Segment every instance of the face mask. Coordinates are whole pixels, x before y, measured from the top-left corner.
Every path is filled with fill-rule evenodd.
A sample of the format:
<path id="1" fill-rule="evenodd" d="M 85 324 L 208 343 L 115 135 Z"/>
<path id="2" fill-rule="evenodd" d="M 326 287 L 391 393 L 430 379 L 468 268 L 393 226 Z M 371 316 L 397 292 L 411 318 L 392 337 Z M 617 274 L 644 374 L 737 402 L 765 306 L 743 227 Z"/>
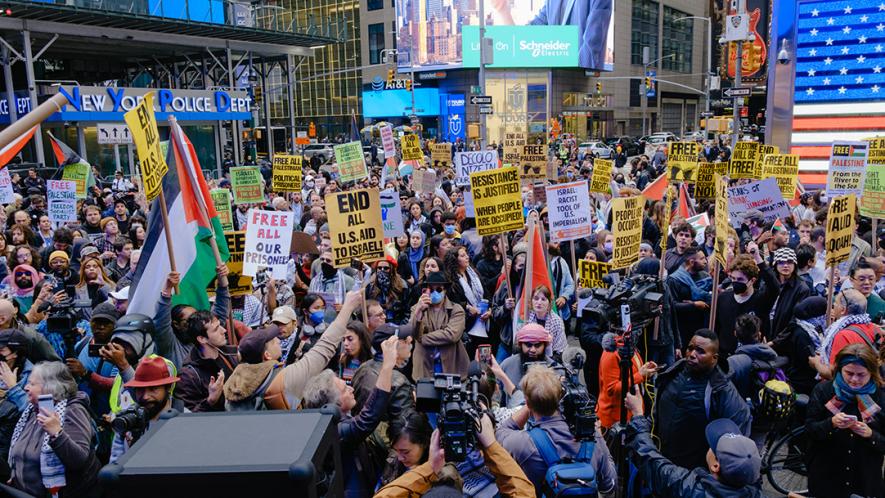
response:
<path id="1" fill-rule="evenodd" d="M 732 288 L 735 294 L 741 295 L 745 293 L 746 292 L 748 288 L 748 284 L 743 282 L 732 282 Z"/>
<path id="2" fill-rule="evenodd" d="M 325 262 L 321 264 L 321 270 L 325 278 L 331 278 L 335 275 L 337 271 L 335 267 Z"/>
<path id="3" fill-rule="evenodd" d="M 314 325 L 318 325 L 322 323 L 323 323 L 325 312 L 321 310 L 317 311 L 315 311 L 310 313 L 310 319 Z"/>
<path id="4" fill-rule="evenodd" d="M 570 171 L 569 170 L 566 174 L 567 178 L 571 179 L 574 178 L 574 173 Z"/>
<path id="5" fill-rule="evenodd" d="M 611 253 L 612 251 L 612 243 L 610 242 L 605 242 L 604 245 L 604 249 L 606 253 Z"/>
<path id="6" fill-rule="evenodd" d="M 305 184 L 306 188 L 307 186 L 307 189 L 313 189 L 315 185 L 314 181 L 309 181 L 305 182 Z"/>
<path id="7" fill-rule="evenodd" d="M 383 271 L 378 271 L 376 274 L 376 282 L 379 287 L 383 289 L 389 289 L 391 282 L 391 276 L 389 272 Z"/>
<path id="8" fill-rule="evenodd" d="M 432 291 L 430 294 L 432 304 L 438 304 L 442 301 L 444 297 L 444 293 L 442 292 L 436 291 Z"/>
<path id="9" fill-rule="evenodd" d="M 448 235 L 453 235 L 455 232 L 455 226 L 453 225 L 446 225 L 444 228 L 445 233 Z"/>

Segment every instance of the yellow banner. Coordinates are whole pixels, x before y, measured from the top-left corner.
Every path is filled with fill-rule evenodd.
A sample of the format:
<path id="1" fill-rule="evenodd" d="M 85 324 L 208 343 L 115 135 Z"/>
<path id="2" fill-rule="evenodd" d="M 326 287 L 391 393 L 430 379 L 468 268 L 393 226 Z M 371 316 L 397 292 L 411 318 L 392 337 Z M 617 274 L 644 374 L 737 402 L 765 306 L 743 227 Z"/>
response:
<path id="1" fill-rule="evenodd" d="M 523 208 L 519 176 L 516 168 L 511 166 L 482 172 L 470 173 L 471 190 L 473 197 L 477 231 L 480 236 L 490 235 L 522 229 L 524 225 Z"/>
<path id="2" fill-rule="evenodd" d="M 718 163 L 700 162 L 698 168 L 695 187 L 694 188 L 694 198 L 697 200 L 707 200 L 714 199 L 716 195 L 716 190 L 715 177 L 717 166 L 723 163 Z"/>
<path id="3" fill-rule="evenodd" d="M 832 199 L 828 209 L 826 225 L 826 240 L 825 244 L 826 258 L 826 266 L 831 267 L 848 259 L 852 245 L 855 228 L 855 220 L 856 198 L 855 194 L 850 194 Z"/>
<path id="4" fill-rule="evenodd" d="M 424 160 L 424 155 L 420 145 L 420 138 L 415 134 L 405 134 L 401 140 L 401 144 L 403 160 Z"/>
<path id="5" fill-rule="evenodd" d="M 727 244 L 730 225 L 729 220 L 728 197 L 728 184 L 725 178 L 717 173 L 714 177 L 716 189 L 715 220 L 715 232 L 714 253 L 722 268 L 727 269 Z"/>
<path id="6" fill-rule="evenodd" d="M 583 288 L 607 288 L 610 286 L 601 280 L 611 271 L 611 265 L 608 263 L 591 261 L 583 259 L 578 261 L 579 273 L 578 287 Z"/>
<path id="7" fill-rule="evenodd" d="M 661 254 L 665 253 L 667 249 L 668 239 L 668 233 L 671 222 L 672 212 L 671 207 L 676 196 L 676 190 L 672 185 L 668 185 L 667 189 L 663 198 L 664 207 L 662 224 L 663 230 L 663 235 L 660 242 L 661 250 Z"/>
<path id="8" fill-rule="evenodd" d="M 379 189 L 362 189 L 351 191 L 329 194 L 325 196 L 325 201 L 331 237 L 334 266 L 340 268 L 349 266 L 353 259 L 360 259 L 364 264 L 384 259 L 384 234 Z"/>
<path id="9" fill-rule="evenodd" d="M 253 290 L 252 283 L 252 277 L 242 275 L 245 244 L 245 231 L 225 231 L 224 233 L 230 254 L 230 258 L 226 263 L 229 273 L 228 277 L 229 285 L 229 292 L 232 297 L 252 294 Z M 210 295 L 214 295 L 218 283 L 214 277 L 207 287 L 207 291 Z"/>
<path id="10" fill-rule="evenodd" d="M 593 160 L 593 168 L 590 186 L 590 192 L 604 193 L 610 193 L 610 184 L 612 177 L 613 162 L 610 160 L 597 159 Z"/>
<path id="11" fill-rule="evenodd" d="M 124 114 L 124 118 L 131 132 L 138 154 L 145 195 L 148 201 L 152 200 L 158 196 L 162 187 L 162 179 L 169 169 L 161 150 L 158 129 L 153 105 L 154 93 L 149 91 L 137 106 Z"/>
<path id="12" fill-rule="evenodd" d="M 612 199 L 612 232 L 614 237 L 612 258 L 610 262 L 613 270 L 626 268 L 638 261 L 640 245 L 642 236 L 642 222 L 645 200 L 643 195 Z"/>
<path id="13" fill-rule="evenodd" d="M 452 147 L 451 143 L 439 143 L 431 145 L 431 159 L 435 167 L 440 166 L 447 166 L 451 163 L 452 153 Z"/>
<path id="14" fill-rule="evenodd" d="M 519 159 L 521 179 L 527 181 L 543 181 L 546 177 L 546 168 L 548 151 L 548 147 L 545 143 L 541 145 L 523 145 Z"/>
<path id="15" fill-rule="evenodd" d="M 272 171 L 272 187 L 275 192 L 300 192 L 302 188 L 302 157 L 300 156 L 275 154 L 273 158 Z"/>
<path id="16" fill-rule="evenodd" d="M 519 162 L 523 146 L 526 145 L 526 135 L 525 131 L 514 128 L 505 131 L 504 145 L 503 150 L 503 163 L 512 164 Z"/>
<path id="17" fill-rule="evenodd" d="M 759 175 L 758 178 L 763 179 L 761 175 L 763 170 L 764 160 L 765 156 L 772 154 L 780 154 L 780 150 L 778 146 L 772 145 L 759 144 L 757 148 L 756 165 L 756 174 Z"/>
<path id="18" fill-rule="evenodd" d="M 758 143 L 754 142 L 738 142 L 735 146 L 730 159 L 728 175 L 731 179 L 752 179 L 756 180 L 760 179 L 757 173 L 756 166 L 758 151 Z"/>
<path id="19" fill-rule="evenodd" d="M 881 219 L 885 218 L 885 138 L 869 139 L 870 147 L 868 153 L 868 160 L 863 193 L 859 207 L 861 215 L 873 218 Z"/>
<path id="20" fill-rule="evenodd" d="M 670 183 L 681 182 L 692 184 L 696 182 L 699 156 L 699 143 L 692 141 L 687 142 L 674 142 L 669 144 L 668 149 L 667 164 L 668 180 Z"/>
<path id="21" fill-rule="evenodd" d="M 762 179 L 771 177 L 775 178 L 785 200 L 789 201 L 794 198 L 798 179 L 799 165 L 799 156 L 796 154 L 785 154 L 773 153 L 765 155 L 762 161 Z"/>

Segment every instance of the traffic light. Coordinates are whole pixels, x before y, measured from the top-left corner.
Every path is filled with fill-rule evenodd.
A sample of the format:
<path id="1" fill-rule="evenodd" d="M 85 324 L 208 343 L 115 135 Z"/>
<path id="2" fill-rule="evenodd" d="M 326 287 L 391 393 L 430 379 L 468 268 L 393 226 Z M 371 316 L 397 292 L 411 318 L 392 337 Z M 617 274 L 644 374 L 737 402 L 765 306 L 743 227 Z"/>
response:
<path id="1" fill-rule="evenodd" d="M 0 7 L 0 17 L 10 17 L 14 14 L 13 13 L 12 9 L 8 7 Z"/>
<path id="2" fill-rule="evenodd" d="M 652 86 L 651 77 L 647 76 L 645 78 L 645 87 L 646 89 L 650 89 Z"/>
<path id="3" fill-rule="evenodd" d="M 253 87 L 253 100 L 256 105 L 262 101 L 262 87 L 257 85 Z"/>
<path id="4" fill-rule="evenodd" d="M 387 81 L 390 82 L 394 80 L 396 75 L 396 70 L 394 69 L 389 69 L 388 72 Z"/>
<path id="5" fill-rule="evenodd" d="M 411 81 L 410 79 L 405 81 L 406 90 L 409 91 L 413 90 L 412 89 L 412 79 Z"/>
<path id="6" fill-rule="evenodd" d="M 596 82 L 596 93 L 599 94 L 602 92 L 602 83 L 600 82 Z"/>

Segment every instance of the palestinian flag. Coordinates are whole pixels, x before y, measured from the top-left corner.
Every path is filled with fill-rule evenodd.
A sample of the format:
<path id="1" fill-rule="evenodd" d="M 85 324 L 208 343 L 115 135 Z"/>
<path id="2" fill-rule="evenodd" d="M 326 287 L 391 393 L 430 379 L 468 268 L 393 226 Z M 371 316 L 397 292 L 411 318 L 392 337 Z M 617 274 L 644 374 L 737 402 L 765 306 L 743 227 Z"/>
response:
<path id="1" fill-rule="evenodd" d="M 551 313 L 556 313 L 555 299 L 549 267 L 546 257 L 546 243 L 541 234 L 541 227 L 535 223 L 530 225 L 526 237 L 527 243 L 533 247 L 525 254 L 532 259 L 527 259 L 520 294 L 517 298 L 513 329 L 513 340 L 516 341 L 516 334 L 528 318 L 528 314 L 532 309 L 532 298 L 533 290 L 540 286 L 546 286 L 552 296 Z"/>
<path id="2" fill-rule="evenodd" d="M 0 150 L 0 168 L 5 167 L 21 150 L 31 139 L 34 135 L 38 127 L 35 126 L 11 142 Z"/>
<path id="3" fill-rule="evenodd" d="M 647 185 L 642 194 L 646 199 L 659 201 L 662 200 L 668 187 L 668 183 L 666 175 L 662 174 L 654 181 Z"/>
<path id="4" fill-rule="evenodd" d="M 65 171 L 68 171 L 69 175 L 62 174 L 62 179 L 69 179 L 78 184 L 77 189 L 79 198 L 85 198 L 87 192 L 95 183 L 91 165 L 76 152 L 63 142 L 55 137 L 51 133 L 47 131 L 55 158 L 59 167 Z M 85 185 L 81 185 L 83 178 L 85 178 Z"/>
<path id="5" fill-rule="evenodd" d="M 169 230 L 173 235 L 173 251 L 178 272 L 182 275 L 179 293 L 173 296 L 172 305 L 186 304 L 201 310 L 209 310 L 209 302 L 206 287 L 215 276 L 215 259 L 210 241 L 214 236 L 223 262 L 229 258 L 229 252 L 222 228 L 196 155 L 193 146 L 177 122 L 171 121 L 169 150 L 166 158 L 169 169 L 163 180 L 163 190 L 168 211 L 169 226 L 164 226 L 158 198 L 152 202 L 148 222 L 148 231 L 142 251 L 143 256 L 140 260 L 131 286 L 128 313 L 140 313 L 153 317 L 170 267 L 165 231 Z"/>

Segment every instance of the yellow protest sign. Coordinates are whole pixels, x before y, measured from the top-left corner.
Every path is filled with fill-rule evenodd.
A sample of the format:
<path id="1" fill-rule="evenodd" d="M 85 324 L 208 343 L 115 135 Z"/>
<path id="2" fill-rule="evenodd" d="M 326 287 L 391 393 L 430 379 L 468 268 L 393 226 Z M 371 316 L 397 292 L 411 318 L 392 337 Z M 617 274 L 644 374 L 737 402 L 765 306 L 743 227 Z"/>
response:
<path id="1" fill-rule="evenodd" d="M 667 164 L 668 180 L 670 183 L 679 182 L 684 182 L 690 184 L 695 183 L 697 174 L 699 155 L 699 143 L 692 141 L 687 142 L 674 142 L 669 144 L 668 149 Z"/>
<path id="2" fill-rule="evenodd" d="M 825 243 L 826 259 L 825 263 L 826 267 L 831 267 L 849 259 L 855 228 L 855 220 L 856 198 L 855 194 L 850 194 L 832 199 L 828 209 L 826 224 L 826 239 Z"/>
<path id="3" fill-rule="evenodd" d="M 246 235 L 246 231 L 225 231 L 224 233 L 230 255 L 229 260 L 225 263 L 229 271 L 228 279 L 229 283 L 229 292 L 232 297 L 252 294 L 253 290 L 252 283 L 252 277 L 242 275 L 244 254 Z M 217 284 L 216 277 L 207 285 L 207 291 L 210 295 L 214 295 Z"/>
<path id="4" fill-rule="evenodd" d="M 777 154 L 781 153 L 779 147 L 775 145 L 770 145 L 760 144 L 757 146 L 756 165 L 755 171 L 756 171 L 757 178 L 763 179 L 762 175 L 764 159 L 766 155 Z"/>
<path id="5" fill-rule="evenodd" d="M 403 160 L 423 160 L 424 156 L 420 143 L 420 139 L 418 135 L 414 134 L 405 134 L 401 140 L 401 144 Z"/>
<path id="6" fill-rule="evenodd" d="M 759 144 L 755 142 L 738 142 L 735 146 L 730 159 L 728 174 L 731 179 L 758 179 L 756 168 L 756 164 Z"/>
<path id="7" fill-rule="evenodd" d="M 148 92 L 137 106 L 124 114 L 124 118 L 131 132 L 138 153 L 145 194 L 148 201 L 152 200 L 160 194 L 162 185 L 162 179 L 169 169 L 160 147 L 160 142 L 153 102 L 154 96 L 153 92 Z"/>
<path id="8" fill-rule="evenodd" d="M 431 146 L 431 159 L 435 167 L 436 166 L 446 166 L 451 163 L 452 153 L 452 147 L 451 143 L 438 143 Z"/>
<path id="9" fill-rule="evenodd" d="M 546 170 L 548 147 L 545 143 L 541 145 L 523 145 L 519 159 L 520 165 L 520 172 L 522 180 L 535 181 L 543 181 L 546 177 Z"/>
<path id="10" fill-rule="evenodd" d="M 302 156 L 274 154 L 272 168 L 272 187 L 275 192 L 300 192 L 302 188 Z"/>
<path id="11" fill-rule="evenodd" d="M 578 287 L 583 288 L 607 288 L 610 286 L 601 280 L 611 271 L 611 264 L 604 262 L 598 262 L 583 259 L 577 262 L 579 267 L 578 278 Z"/>
<path id="12" fill-rule="evenodd" d="M 799 163 L 799 156 L 796 154 L 785 154 L 773 153 L 765 155 L 762 161 L 762 171 L 761 175 L 762 179 L 771 177 L 775 178 L 785 200 L 790 200 L 794 198 L 798 179 Z"/>
<path id="13" fill-rule="evenodd" d="M 610 184 L 612 177 L 613 162 L 610 160 L 597 159 L 593 160 L 593 167 L 590 186 L 590 192 L 604 193 L 610 193 Z"/>
<path id="14" fill-rule="evenodd" d="M 676 190 L 672 185 L 668 185 L 667 189 L 663 198 L 664 209 L 663 210 L 663 219 L 660 226 L 663 227 L 663 235 L 660 242 L 661 250 L 661 254 L 665 253 L 667 249 L 668 239 L 667 232 L 671 224 L 672 210 L 670 209 L 676 196 Z"/>
<path id="15" fill-rule="evenodd" d="M 363 189 L 329 194 L 325 196 L 325 200 L 332 243 L 333 265 L 337 268 L 349 266 L 353 259 L 358 259 L 364 263 L 368 263 L 384 259 L 384 233 L 379 189 Z"/>
<path id="16" fill-rule="evenodd" d="M 523 208 L 519 176 L 516 167 L 511 166 L 487 171 L 471 173 L 470 178 L 476 221 L 477 231 L 480 236 L 491 235 L 524 228 Z"/>
<path id="17" fill-rule="evenodd" d="M 234 231 L 231 203 L 231 191 L 225 188 L 219 188 L 210 190 L 210 195 L 219 218 L 219 221 L 224 231 Z"/>
<path id="18" fill-rule="evenodd" d="M 612 257 L 610 261 L 612 270 L 616 270 L 629 267 L 639 259 L 639 252 L 642 234 L 642 221 L 645 200 L 642 195 L 630 197 L 612 199 L 612 232 L 614 237 Z"/>
<path id="19" fill-rule="evenodd" d="M 716 190 L 715 213 L 715 232 L 714 253 L 722 268 L 727 268 L 727 245 L 730 225 L 729 220 L 728 197 L 728 183 L 724 177 L 718 174 L 714 174 L 714 179 Z"/>
<path id="20" fill-rule="evenodd" d="M 870 145 L 868 153 L 867 170 L 864 184 L 863 195 L 861 198 L 859 207 L 861 215 L 873 218 L 881 219 L 885 218 L 885 138 L 876 138 L 869 140 Z"/>
<path id="21" fill-rule="evenodd" d="M 520 161 L 520 157 L 523 147 L 526 143 L 526 135 L 524 130 L 510 129 L 505 134 L 503 152 L 503 163 L 510 164 L 514 164 Z"/>
<path id="22" fill-rule="evenodd" d="M 694 193 L 693 197 L 697 200 L 707 200 L 714 199 L 716 195 L 715 177 L 717 165 L 722 163 L 699 162 L 696 179 L 696 183 L 694 187 Z"/>

